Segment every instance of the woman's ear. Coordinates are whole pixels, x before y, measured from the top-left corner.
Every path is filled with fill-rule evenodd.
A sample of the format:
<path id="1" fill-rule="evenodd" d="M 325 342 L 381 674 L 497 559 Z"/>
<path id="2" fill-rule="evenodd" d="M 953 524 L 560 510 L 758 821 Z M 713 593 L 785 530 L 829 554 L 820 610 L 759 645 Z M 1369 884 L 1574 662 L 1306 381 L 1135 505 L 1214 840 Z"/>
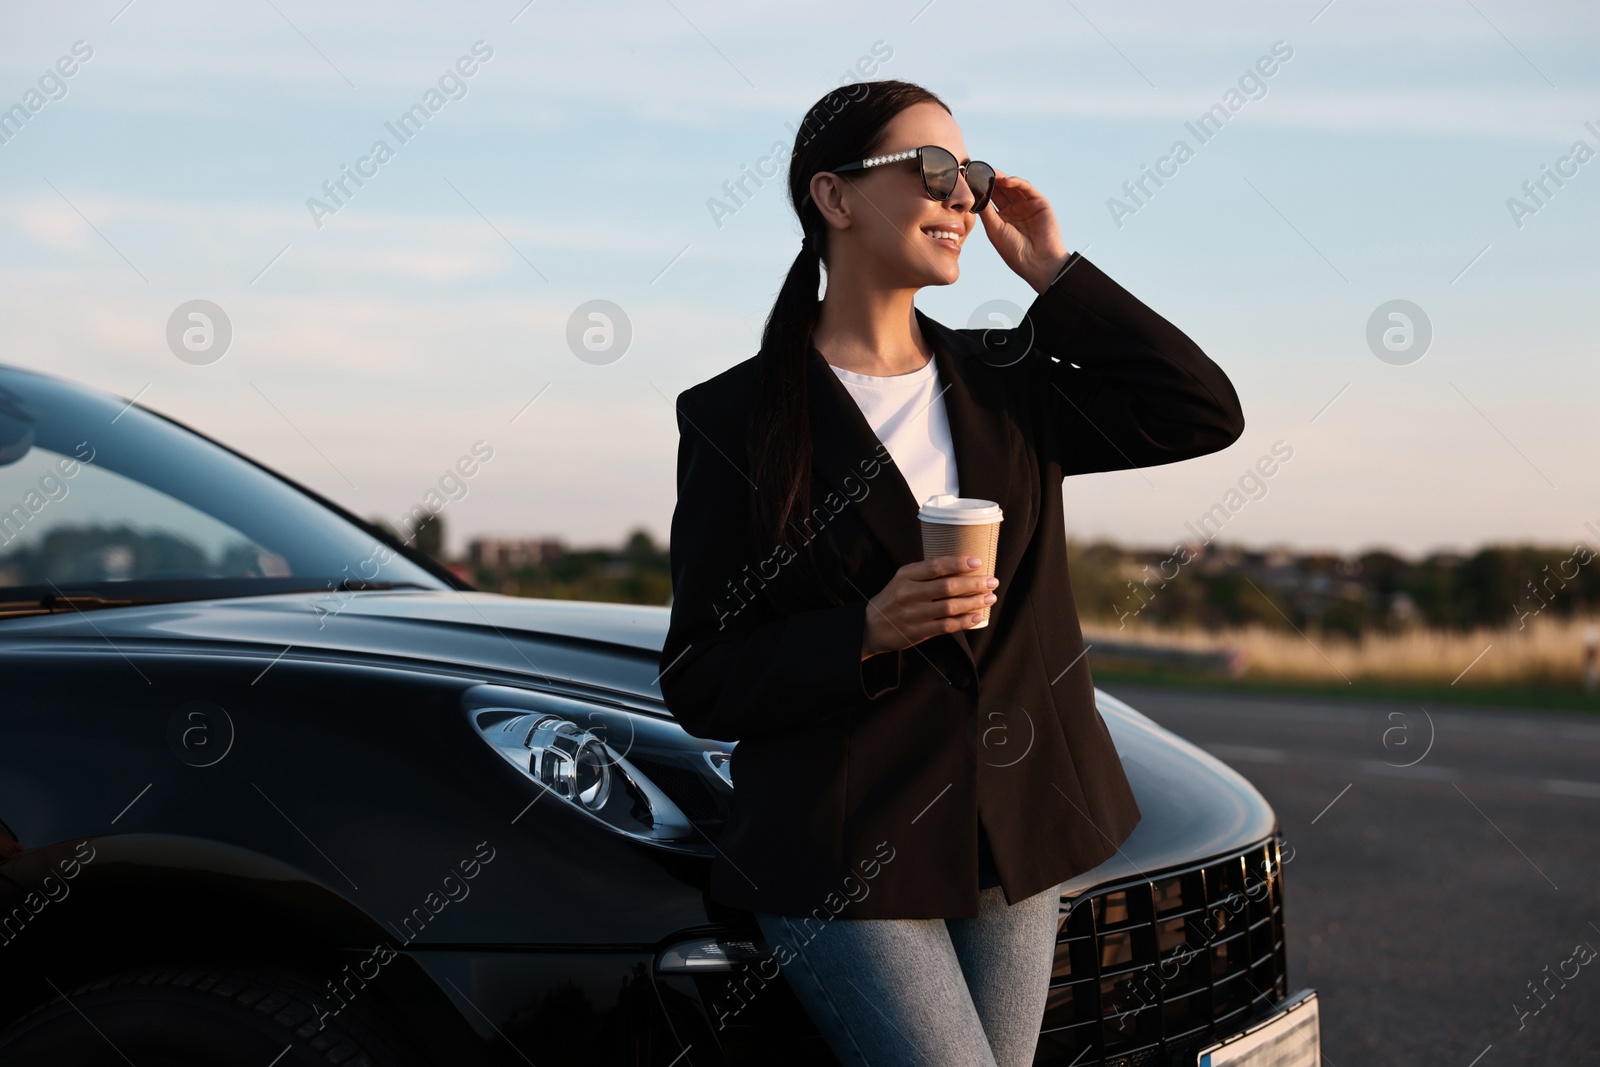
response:
<path id="1" fill-rule="evenodd" d="M 847 229 L 851 224 L 851 209 L 845 194 L 843 179 L 830 172 L 819 172 L 812 177 L 809 189 L 812 199 L 827 224 L 834 229 Z"/>

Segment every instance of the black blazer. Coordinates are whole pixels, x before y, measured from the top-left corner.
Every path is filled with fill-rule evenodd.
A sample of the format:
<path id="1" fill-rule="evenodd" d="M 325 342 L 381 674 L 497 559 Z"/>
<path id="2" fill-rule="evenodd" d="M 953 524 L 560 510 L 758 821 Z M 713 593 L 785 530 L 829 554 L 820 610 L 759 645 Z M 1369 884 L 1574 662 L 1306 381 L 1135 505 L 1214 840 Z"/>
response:
<path id="1" fill-rule="evenodd" d="M 1219 451 L 1241 437 L 1245 422 L 1229 377 L 1185 335 L 1077 253 L 1014 331 L 950 329 L 914 311 L 935 355 L 963 496 L 992 499 L 1003 507 L 990 626 L 942 635 L 861 661 L 866 605 L 901 565 L 923 558 L 914 495 L 847 390 L 813 346 L 809 374 L 814 463 L 811 522 L 786 545 L 751 545 L 746 516 L 754 486 L 746 440 L 760 357 L 752 357 L 678 395 L 677 503 L 669 536 L 674 599 L 660 663 L 662 697 L 692 735 L 738 742 L 731 761 L 736 796 L 711 869 L 710 896 L 725 905 L 780 914 L 872 918 L 974 917 L 977 913 L 979 820 L 990 840 L 1008 903 L 1029 897 L 1103 862 L 1128 836 L 1141 816 L 1116 750 L 1097 709 L 1067 568 L 1061 482 L 1068 475 L 1164 464 Z M 846 603 L 833 607 L 795 554 L 812 539 L 822 575 Z"/>

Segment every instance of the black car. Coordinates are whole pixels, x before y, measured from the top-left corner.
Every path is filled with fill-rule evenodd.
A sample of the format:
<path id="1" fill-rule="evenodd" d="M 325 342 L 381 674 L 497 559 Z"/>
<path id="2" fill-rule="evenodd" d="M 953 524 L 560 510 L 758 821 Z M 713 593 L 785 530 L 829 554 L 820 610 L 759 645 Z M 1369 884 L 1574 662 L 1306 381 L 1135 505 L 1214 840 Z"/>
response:
<path id="1" fill-rule="evenodd" d="M 507 597 L 478 591 L 386 532 L 188 427 L 130 402 L 31 371 L 0 370 L 0 1064 L 539 1064 L 705 1065 L 834 1062 L 765 947 L 752 916 L 707 899 L 709 864 L 734 791 L 727 744 L 687 736 L 666 711 L 655 679 L 669 608 Z M 1063 886 L 1055 970 L 1036 1063 L 1186 1064 L 1205 1063 L 1318 1062 L 1316 994 L 1292 989 L 1286 967 L 1282 875 L 1293 854 L 1265 800 L 1235 771 L 1102 692 L 1098 704 L 1132 780 L 1144 818 L 1113 859 Z"/>

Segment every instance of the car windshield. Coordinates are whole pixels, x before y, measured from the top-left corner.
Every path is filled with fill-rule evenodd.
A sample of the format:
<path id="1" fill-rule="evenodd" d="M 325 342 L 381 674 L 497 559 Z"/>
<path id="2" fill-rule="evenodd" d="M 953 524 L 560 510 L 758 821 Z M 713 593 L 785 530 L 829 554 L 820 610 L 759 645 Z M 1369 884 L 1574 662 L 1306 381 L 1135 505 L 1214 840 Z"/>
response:
<path id="1" fill-rule="evenodd" d="M 232 452 L 143 408 L 54 378 L 0 367 L 0 616 L 167 600 L 243 596 L 261 593 L 407 587 L 447 589 L 446 582 L 313 497 Z"/>

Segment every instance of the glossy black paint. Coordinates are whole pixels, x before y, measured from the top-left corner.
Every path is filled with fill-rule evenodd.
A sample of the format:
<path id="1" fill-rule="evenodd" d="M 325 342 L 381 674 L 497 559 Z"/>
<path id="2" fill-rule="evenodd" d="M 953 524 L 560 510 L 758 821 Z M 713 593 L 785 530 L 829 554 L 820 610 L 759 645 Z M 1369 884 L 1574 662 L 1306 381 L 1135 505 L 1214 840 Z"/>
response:
<path id="1" fill-rule="evenodd" d="M 751 917 L 710 903 L 705 893 L 713 840 L 728 790 L 700 753 L 729 746 L 688 736 L 667 715 L 655 682 L 667 608 L 529 600 L 450 587 L 348 593 L 335 614 L 314 609 L 306 592 L 0 617 L 0 1028 L 71 983 L 138 963 L 195 959 L 290 959 L 328 977 L 370 971 L 373 946 L 386 942 L 399 950 L 361 992 L 400 1007 L 439 1063 L 669 1064 L 689 1045 L 681 1063 L 827 1061 L 808 1022 L 781 984 L 755 998 L 737 1030 L 717 1031 L 694 979 L 655 973 L 658 952 L 698 934 L 759 938 Z M 1068 884 L 1066 893 L 1235 851 L 1277 833 L 1276 818 L 1259 794 L 1225 765 L 1101 692 L 1099 702 L 1145 816 L 1114 859 Z M 670 792 L 692 786 L 697 838 L 668 848 L 640 843 L 600 826 L 511 767 L 472 728 L 471 711 L 484 706 L 538 709 L 545 695 L 580 701 L 611 744 Z M 182 734 L 195 707 L 206 709 L 204 744 Z"/>

